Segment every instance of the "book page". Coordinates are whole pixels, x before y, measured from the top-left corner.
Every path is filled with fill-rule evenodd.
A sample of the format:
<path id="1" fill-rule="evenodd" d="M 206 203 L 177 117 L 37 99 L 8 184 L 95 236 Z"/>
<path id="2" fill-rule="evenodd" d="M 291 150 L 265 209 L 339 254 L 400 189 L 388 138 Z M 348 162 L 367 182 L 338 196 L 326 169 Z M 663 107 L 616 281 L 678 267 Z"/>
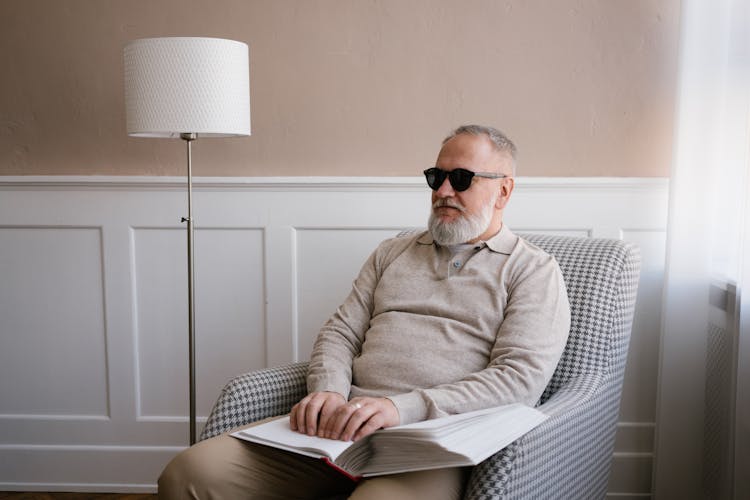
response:
<path id="1" fill-rule="evenodd" d="M 305 435 L 292 430 L 289 423 L 289 416 L 281 418 L 232 433 L 234 437 L 298 453 L 317 458 L 327 457 L 334 460 L 345 450 L 353 444 L 351 441 L 334 440 Z"/>
<path id="2" fill-rule="evenodd" d="M 504 406 L 469 412 L 381 430 L 372 435 L 370 442 L 373 452 L 372 457 L 362 469 L 362 475 L 369 476 L 434 468 L 475 465 L 506 446 L 548 418 L 544 413 L 518 403 Z M 350 453 L 346 452 L 338 459 L 347 466 Z"/>
<path id="3" fill-rule="evenodd" d="M 515 411 L 519 408 L 529 408 L 519 404 L 512 404 L 499 407 L 494 407 L 457 414 L 439 418 L 416 422 L 409 424 L 392 427 L 384 430 L 381 432 L 399 432 L 406 429 L 410 434 L 415 434 L 424 433 L 429 435 L 433 435 L 437 432 L 451 432 L 464 427 L 472 426 L 476 420 L 482 421 L 488 415 L 496 415 L 501 412 L 511 413 Z"/>

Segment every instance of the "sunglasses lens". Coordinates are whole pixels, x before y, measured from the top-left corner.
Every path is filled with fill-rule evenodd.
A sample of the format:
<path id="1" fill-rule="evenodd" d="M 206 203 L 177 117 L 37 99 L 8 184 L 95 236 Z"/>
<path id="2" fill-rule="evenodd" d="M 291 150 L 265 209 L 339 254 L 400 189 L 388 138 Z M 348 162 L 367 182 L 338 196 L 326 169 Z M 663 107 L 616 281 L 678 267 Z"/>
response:
<path id="1" fill-rule="evenodd" d="M 447 176 L 447 172 L 441 170 L 437 168 L 431 168 L 424 171 L 424 172 L 428 186 L 432 189 L 435 190 L 439 189 L 442 184 Z"/>
<path id="2" fill-rule="evenodd" d="M 470 171 L 463 169 L 459 168 L 454 170 L 450 172 L 449 176 L 451 184 L 454 190 L 459 192 L 464 191 L 470 187 L 471 183 L 474 173 Z"/>

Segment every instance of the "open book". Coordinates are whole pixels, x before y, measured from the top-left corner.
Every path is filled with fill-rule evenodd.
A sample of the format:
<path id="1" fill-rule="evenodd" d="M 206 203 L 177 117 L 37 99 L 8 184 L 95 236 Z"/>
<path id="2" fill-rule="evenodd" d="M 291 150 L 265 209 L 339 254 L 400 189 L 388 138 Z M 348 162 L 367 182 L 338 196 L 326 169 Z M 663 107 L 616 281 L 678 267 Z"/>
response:
<path id="1" fill-rule="evenodd" d="M 324 460 L 354 480 L 363 477 L 437 468 L 476 465 L 529 431 L 549 417 L 537 410 L 521 404 L 513 404 L 383 429 L 355 442 L 334 440 L 305 435 L 291 430 L 288 416 L 235 432 L 231 436 L 249 441 Z"/>

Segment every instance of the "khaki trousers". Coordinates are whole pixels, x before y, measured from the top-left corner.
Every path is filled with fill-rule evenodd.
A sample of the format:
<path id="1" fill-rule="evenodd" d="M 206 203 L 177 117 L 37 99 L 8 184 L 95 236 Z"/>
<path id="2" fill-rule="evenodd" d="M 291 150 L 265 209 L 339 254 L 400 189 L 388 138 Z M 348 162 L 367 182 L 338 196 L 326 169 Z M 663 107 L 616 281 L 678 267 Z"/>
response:
<path id="1" fill-rule="evenodd" d="M 320 460 L 240 440 L 224 434 L 219 436 L 200 442 L 176 456 L 167 466 L 158 481 L 159 498 L 167 500 L 178 499 L 224 500 L 245 499 L 303 499 L 348 498 L 356 500 L 413 500 L 418 499 L 441 500 L 461 499 L 469 468 L 455 468 L 403 473 L 366 479 L 355 483 Z"/>

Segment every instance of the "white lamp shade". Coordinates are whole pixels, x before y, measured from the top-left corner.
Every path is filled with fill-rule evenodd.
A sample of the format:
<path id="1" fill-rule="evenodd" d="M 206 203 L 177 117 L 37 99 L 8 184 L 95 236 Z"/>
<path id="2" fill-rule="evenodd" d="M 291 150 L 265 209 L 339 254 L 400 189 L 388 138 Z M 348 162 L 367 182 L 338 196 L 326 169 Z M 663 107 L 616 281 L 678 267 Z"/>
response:
<path id="1" fill-rule="evenodd" d="M 181 133 L 194 133 L 201 137 L 224 137 L 247 136 L 251 134 L 250 110 L 248 45 L 241 42 L 217 38 L 170 37 L 140 39 L 129 42 L 124 48 L 125 98 L 128 134 L 137 137 L 156 137 L 179 138 Z"/>

